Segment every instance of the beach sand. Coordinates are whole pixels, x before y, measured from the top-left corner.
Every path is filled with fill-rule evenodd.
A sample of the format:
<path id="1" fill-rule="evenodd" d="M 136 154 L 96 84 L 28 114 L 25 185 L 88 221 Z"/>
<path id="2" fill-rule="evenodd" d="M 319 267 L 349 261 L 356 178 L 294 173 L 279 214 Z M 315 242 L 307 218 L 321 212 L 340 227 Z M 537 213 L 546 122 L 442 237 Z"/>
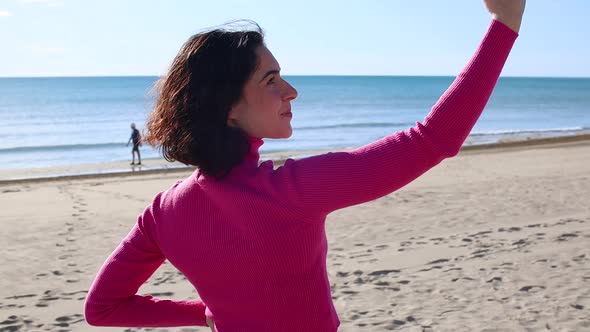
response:
<path id="1" fill-rule="evenodd" d="M 463 149 L 459 156 L 446 161 L 403 189 L 375 201 L 335 212 L 327 218 L 327 231 L 330 246 L 328 265 L 334 301 L 342 323 L 339 331 L 590 331 L 590 138 L 582 137 Z M 157 193 L 190 174 L 191 169 L 169 171 L 0 182 L 0 215 L 3 264 L 0 273 L 0 331 L 136 331 L 149 329 L 95 328 L 84 323 L 82 307 L 86 293 L 99 267 L 133 225 L 137 216 Z M 199 297 L 184 277 L 166 262 L 139 291 L 164 298 L 195 299 Z M 152 331 L 209 331 L 205 328 L 152 329 Z"/>

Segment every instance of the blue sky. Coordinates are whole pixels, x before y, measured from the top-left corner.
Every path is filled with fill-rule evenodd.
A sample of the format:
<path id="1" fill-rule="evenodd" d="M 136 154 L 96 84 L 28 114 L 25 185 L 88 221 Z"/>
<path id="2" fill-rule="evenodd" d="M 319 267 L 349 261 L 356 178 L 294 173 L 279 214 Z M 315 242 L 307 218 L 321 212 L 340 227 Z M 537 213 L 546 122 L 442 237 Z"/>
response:
<path id="1" fill-rule="evenodd" d="M 267 44 L 280 63 L 285 75 L 456 75 L 471 55 L 488 26 L 489 18 L 482 1 L 466 0 L 443 1 L 433 0 L 378 0 L 348 1 L 316 0 L 312 1 L 238 0 L 200 1 L 191 0 L 0 0 L 0 76 L 94 76 L 117 75 L 162 75 L 183 42 L 195 32 L 234 19 L 244 18 L 256 20 L 266 32 Z M 590 0 L 532 0 L 528 2 L 521 33 L 504 71 L 504 76 L 545 76 L 590 77 L 590 26 L 588 17 Z"/>

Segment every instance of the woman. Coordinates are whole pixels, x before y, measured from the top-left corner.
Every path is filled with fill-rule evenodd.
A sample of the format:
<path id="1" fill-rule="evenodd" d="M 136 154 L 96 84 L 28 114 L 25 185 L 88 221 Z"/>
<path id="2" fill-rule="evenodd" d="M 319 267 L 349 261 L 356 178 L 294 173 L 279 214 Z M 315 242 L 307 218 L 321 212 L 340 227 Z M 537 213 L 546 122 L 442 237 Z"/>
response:
<path id="1" fill-rule="evenodd" d="M 440 99 L 423 122 L 406 131 L 398 132 L 350 152 L 332 153 L 288 162 L 274 171 L 271 160 L 258 164 L 262 138 L 285 138 L 291 135 L 291 101 L 297 97 L 297 91 L 281 77 L 279 65 L 265 45 L 259 31 L 232 32 L 217 30 L 193 36 L 183 47 L 160 84 L 160 95 L 148 124 L 147 141 L 161 147 L 167 158 L 198 166 L 194 174 L 156 196 L 128 235 L 107 260 L 94 281 L 85 303 L 86 320 L 92 325 L 153 327 L 158 326 L 208 325 L 220 332 L 253 331 L 336 331 L 340 323 L 332 302 L 326 267 L 327 244 L 324 226 L 325 217 L 334 210 L 373 200 L 401 188 L 447 157 L 456 155 L 487 102 L 519 30 L 526 0 L 484 0 L 493 20 L 477 51 L 464 70 Z M 202 301 L 172 301 L 137 295 L 137 290 L 166 259 L 183 273 L 199 293 Z"/>

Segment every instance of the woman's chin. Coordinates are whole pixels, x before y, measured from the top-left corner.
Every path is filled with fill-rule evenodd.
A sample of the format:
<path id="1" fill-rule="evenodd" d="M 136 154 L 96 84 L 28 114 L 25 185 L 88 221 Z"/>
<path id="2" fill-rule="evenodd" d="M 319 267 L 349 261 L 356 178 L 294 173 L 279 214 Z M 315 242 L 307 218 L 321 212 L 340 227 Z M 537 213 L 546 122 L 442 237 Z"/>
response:
<path id="1" fill-rule="evenodd" d="M 290 127 L 288 131 L 289 132 L 284 133 L 287 134 L 283 137 L 281 137 L 286 139 L 291 137 L 293 133 L 293 131 L 291 127 Z"/>
<path id="2" fill-rule="evenodd" d="M 276 135 L 274 135 L 276 136 L 271 138 L 275 139 L 286 139 L 291 137 L 293 132 L 291 128 L 289 128 L 289 129 Z"/>

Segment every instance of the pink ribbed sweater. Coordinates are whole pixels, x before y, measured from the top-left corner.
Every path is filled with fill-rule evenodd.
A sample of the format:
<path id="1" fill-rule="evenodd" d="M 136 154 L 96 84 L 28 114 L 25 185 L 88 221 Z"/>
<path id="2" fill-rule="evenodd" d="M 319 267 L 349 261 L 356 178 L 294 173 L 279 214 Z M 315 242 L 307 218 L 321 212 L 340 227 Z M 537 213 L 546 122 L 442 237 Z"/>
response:
<path id="1" fill-rule="evenodd" d="M 206 326 L 206 315 L 214 317 L 218 332 L 337 331 L 339 320 L 333 305 L 326 267 L 327 242 L 324 224 L 327 215 L 335 210 L 373 200 L 401 188 L 440 162 L 443 158 L 456 155 L 486 104 L 517 35 L 499 21 L 492 21 L 487 33 L 475 54 L 463 71 L 439 100 L 423 122 L 406 131 L 398 132 L 350 152 L 331 153 L 298 160 L 289 160 L 275 171 L 272 161 L 259 162 L 258 150 L 263 140 L 251 138 L 251 151 L 226 179 L 218 181 L 197 172 L 155 197 L 127 236 L 104 263 L 91 287 L 85 303 L 86 318 L 89 324 L 111 326 Z M 199 293 L 202 301 L 171 301 L 136 294 L 139 288 L 166 259 L 183 273 Z"/>

